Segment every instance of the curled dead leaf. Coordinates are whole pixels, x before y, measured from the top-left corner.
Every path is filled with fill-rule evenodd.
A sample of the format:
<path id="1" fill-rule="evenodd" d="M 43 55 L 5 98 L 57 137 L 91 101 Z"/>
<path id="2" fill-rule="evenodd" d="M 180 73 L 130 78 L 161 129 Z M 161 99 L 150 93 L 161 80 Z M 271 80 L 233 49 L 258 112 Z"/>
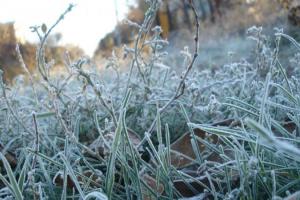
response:
<path id="1" fill-rule="evenodd" d="M 178 168 L 182 168 L 189 165 L 193 163 L 196 158 L 191 142 L 192 136 L 190 132 L 187 132 L 184 134 L 174 142 L 171 145 L 171 164 L 176 167 Z M 203 130 L 197 129 L 193 129 L 194 133 L 196 137 L 207 140 L 211 143 L 213 144 L 217 144 L 219 143 L 219 139 L 217 135 L 213 134 L 207 134 Z M 212 124 L 214 126 L 228 126 L 232 125 L 235 121 L 233 119 L 230 119 L 220 122 Z M 220 157 L 217 153 L 213 153 L 209 156 L 208 160 L 213 161 L 220 161 Z M 202 152 L 207 148 L 205 145 L 198 141 L 198 144 L 200 152 Z"/>
<path id="2" fill-rule="evenodd" d="M 111 132 L 104 135 L 103 136 L 103 137 L 105 141 L 103 141 L 102 137 L 99 137 L 93 142 L 89 145 L 89 148 L 94 151 L 99 155 L 104 158 L 108 158 L 106 157 L 109 156 L 110 151 L 109 149 L 112 145 L 115 136 L 115 132 Z M 130 129 L 127 130 L 129 138 L 129 139 L 135 148 L 141 141 L 137 133 Z"/>
<path id="3" fill-rule="evenodd" d="M 174 186 L 183 197 L 193 197 L 205 191 L 204 185 L 210 185 L 208 178 L 204 175 L 206 170 L 206 169 L 199 168 L 199 165 L 195 163 L 196 156 L 191 142 L 192 136 L 190 132 L 187 132 L 175 141 L 171 146 L 171 164 L 177 168 L 182 169 L 180 170 L 194 179 L 187 180 L 174 180 Z M 204 131 L 199 129 L 194 129 L 193 131 L 196 137 L 197 138 L 208 141 L 210 144 L 217 145 L 221 143 L 218 136 L 214 134 L 208 134 Z M 220 163 L 224 161 L 218 153 L 212 152 L 206 159 L 207 161 L 211 161 Z M 213 124 L 213 126 L 231 126 L 236 121 L 230 120 L 225 120 L 225 121 Z M 197 140 L 200 152 L 204 152 L 208 148 L 204 144 Z M 232 151 L 225 148 L 224 151 L 225 155 L 229 157 L 233 157 L 234 153 Z M 237 173 L 234 177 L 234 182 L 238 182 L 239 178 Z M 213 182 L 215 188 L 217 189 L 220 184 Z"/>
<path id="4" fill-rule="evenodd" d="M 82 172 L 82 176 L 77 176 L 77 179 L 80 184 L 85 184 L 85 182 L 87 180 L 90 179 L 90 185 L 93 187 L 101 187 L 102 180 L 100 176 L 98 175 L 97 175 L 90 170 L 89 170 Z M 63 186 L 64 180 L 63 173 L 64 172 L 60 171 L 59 172 L 58 171 L 53 179 L 53 183 L 58 186 Z M 75 184 L 72 179 L 68 174 L 67 177 L 67 187 L 70 188 L 76 188 Z M 83 180 L 84 178 L 82 177 L 86 177 L 85 181 Z M 101 174 L 103 173 L 99 171 L 100 175 Z"/>
<path id="5" fill-rule="evenodd" d="M 193 163 L 196 158 L 191 142 L 191 134 L 192 133 L 188 132 L 182 136 L 175 141 L 171 146 L 171 164 L 176 167 L 180 168 L 184 167 Z M 215 135 L 207 136 L 207 134 L 203 131 L 199 129 L 195 129 L 194 132 L 195 136 L 200 137 L 198 138 L 206 139 L 210 138 L 212 143 L 216 144 L 218 141 L 218 137 Z M 199 142 L 198 141 L 199 150 L 202 152 L 206 149 L 205 145 Z M 214 159 L 213 157 L 210 159 Z"/>
<path id="6" fill-rule="evenodd" d="M 3 152 L 2 151 L 4 150 L 4 148 L 0 143 L 0 152 L 1 152 L 3 153 L 5 157 L 9 163 L 12 168 L 15 168 L 17 165 L 17 159 L 14 153 L 7 151 Z M 1 163 L 2 165 L 2 162 Z"/>
<path id="7" fill-rule="evenodd" d="M 144 174 L 142 177 L 142 178 L 150 188 L 154 190 L 156 193 L 161 194 L 164 192 L 164 188 L 163 184 L 160 183 L 157 188 L 157 185 L 156 180 L 154 178 L 147 174 Z M 146 189 L 144 189 L 143 194 L 143 199 L 145 200 L 149 200 L 156 199 L 156 197 L 151 196 L 151 194 L 147 192 L 146 193 Z"/>

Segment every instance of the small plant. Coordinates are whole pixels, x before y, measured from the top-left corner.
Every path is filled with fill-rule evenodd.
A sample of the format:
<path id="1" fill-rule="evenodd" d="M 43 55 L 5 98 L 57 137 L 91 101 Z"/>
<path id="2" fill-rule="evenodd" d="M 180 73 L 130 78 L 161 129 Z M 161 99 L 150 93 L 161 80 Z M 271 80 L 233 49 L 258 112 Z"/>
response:
<path id="1" fill-rule="evenodd" d="M 50 73 L 53 62 L 47 62 L 44 54 L 47 38 L 56 25 L 74 8 L 72 4 L 49 29 L 46 25 L 31 27 L 41 41 L 37 50 L 37 62 L 38 78 L 30 74 L 17 45 L 16 51 L 30 82 L 26 86 L 22 78 L 16 78 L 14 86 L 7 86 L 0 75 L 0 147 L 1 153 L 0 198 L 7 199 L 179 199 L 190 197 L 200 199 L 291 199 L 299 197 L 300 185 L 299 168 L 300 92 L 299 69 L 287 72 L 280 60 L 280 40 L 288 40 L 298 51 L 300 46 L 298 42 L 277 28 L 273 41 L 263 34 L 263 28 L 253 27 L 248 30 L 248 35 L 256 44 L 252 60 L 242 60 L 238 62 L 226 64 L 216 70 L 210 69 L 199 71 L 194 67 L 198 54 L 198 37 L 201 33 L 196 10 L 190 0 L 195 19 L 195 45 L 192 53 L 187 46 L 182 51 L 182 62 L 175 66 L 167 66 L 168 55 L 163 49 L 169 43 L 160 37 L 162 31 L 160 27 L 153 27 L 154 16 L 159 6 L 159 0 L 147 0 L 148 9 L 143 24 L 127 21 L 128 25 L 139 30 L 133 48 L 124 46 L 124 57 L 132 62 L 127 71 L 121 70 L 120 55 L 115 54 L 109 59 L 108 70 L 113 69 L 115 73 L 108 77 L 99 72 L 86 58 L 71 60 L 66 52 L 65 61 L 68 73 L 55 77 Z M 296 66 L 300 61 L 298 53 L 285 62 L 289 62 Z"/>

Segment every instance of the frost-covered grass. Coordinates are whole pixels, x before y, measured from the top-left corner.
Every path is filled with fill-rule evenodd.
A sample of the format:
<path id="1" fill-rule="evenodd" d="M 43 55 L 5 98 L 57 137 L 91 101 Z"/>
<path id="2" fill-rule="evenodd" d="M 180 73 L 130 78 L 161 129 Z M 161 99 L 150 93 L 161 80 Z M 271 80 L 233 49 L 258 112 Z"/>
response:
<path id="1" fill-rule="evenodd" d="M 284 59 L 295 67 L 288 74 L 280 59 L 280 40 L 290 41 L 290 45 L 299 51 L 299 44 L 280 30 L 276 30 L 274 36 L 265 36 L 261 28 L 253 27 L 248 30 L 248 36 L 256 45 L 252 52 L 253 59 L 248 61 L 243 59 L 239 62 L 226 64 L 214 70 L 197 71 L 193 62 L 197 55 L 197 49 L 183 48 L 181 62 L 174 66 L 167 66 L 169 56 L 162 48 L 169 43 L 160 38 L 160 27 L 150 28 L 159 1 L 151 0 L 142 26 L 128 21 L 128 24 L 140 30 L 134 48 L 124 47 L 124 53 L 131 64 L 126 72 L 120 71 L 121 58 L 114 54 L 109 60 L 110 76 L 97 70 L 87 59 L 70 60 L 66 53 L 65 62 L 68 73 L 58 77 L 50 76 L 51 64 L 46 62 L 44 56 L 45 41 L 55 25 L 47 30 L 36 27 L 34 29 L 41 41 L 37 54 L 38 78 L 29 74 L 27 82 L 20 77 L 16 79 L 14 86 L 7 86 L 1 81 L 0 111 L 1 177 L 0 198 L 9 199 L 177 199 L 186 197 L 181 190 L 183 186 L 175 185 L 180 181 L 193 192 L 197 199 L 280 199 L 290 196 L 289 200 L 299 194 L 300 188 L 300 151 L 299 147 L 300 111 L 300 76 L 299 71 L 300 53 Z M 186 131 L 190 131 L 192 144 L 196 157 L 187 167 L 179 168 L 172 165 L 171 144 Z M 207 132 L 207 138 L 201 138 L 194 135 L 196 128 Z M 219 121 L 231 122 L 220 126 L 211 125 Z M 210 140 L 211 135 L 218 136 L 217 141 Z M 205 151 L 198 151 L 201 145 L 206 145 Z M 57 23 L 70 11 L 71 7 L 59 19 Z M 212 159 L 210 155 L 217 155 L 220 159 Z M 178 74 L 174 70 L 183 72 Z M 145 57 L 144 50 L 148 52 Z"/>

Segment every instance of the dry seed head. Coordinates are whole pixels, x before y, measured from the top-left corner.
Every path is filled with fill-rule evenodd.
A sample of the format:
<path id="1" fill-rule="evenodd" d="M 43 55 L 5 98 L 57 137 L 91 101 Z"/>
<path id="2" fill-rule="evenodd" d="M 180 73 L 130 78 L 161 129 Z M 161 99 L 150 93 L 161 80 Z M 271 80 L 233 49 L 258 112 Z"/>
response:
<path id="1" fill-rule="evenodd" d="M 41 27 L 42 32 L 43 32 L 45 35 L 47 31 L 47 27 L 45 23 L 43 23 Z"/>

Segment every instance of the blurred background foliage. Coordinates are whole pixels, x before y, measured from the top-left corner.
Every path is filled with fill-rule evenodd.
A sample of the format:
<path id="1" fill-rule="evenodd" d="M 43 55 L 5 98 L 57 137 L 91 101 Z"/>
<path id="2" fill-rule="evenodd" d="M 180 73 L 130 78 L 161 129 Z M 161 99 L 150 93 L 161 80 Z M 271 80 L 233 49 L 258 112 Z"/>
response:
<path id="1" fill-rule="evenodd" d="M 223 60 L 224 51 L 233 51 L 237 50 L 239 54 L 249 49 L 247 43 L 243 40 L 239 40 L 239 37 L 244 37 L 246 29 L 253 25 L 259 26 L 263 26 L 266 32 L 272 32 L 274 27 L 278 27 L 283 28 L 285 32 L 297 39 L 299 38 L 300 12 L 300 0 L 196 0 L 195 2 L 199 15 L 201 19 L 200 48 L 206 50 L 199 59 L 203 65 L 218 66 Z M 153 26 L 160 25 L 163 30 L 162 37 L 167 38 L 173 46 L 169 47 L 169 51 L 176 51 L 186 45 L 191 45 L 192 32 L 194 21 L 194 17 L 187 1 L 177 0 L 163 0 L 157 14 Z M 5 79 L 8 83 L 18 74 L 23 73 L 15 51 L 16 44 L 20 42 L 20 48 L 26 64 L 30 71 L 35 71 L 35 57 L 36 45 L 25 41 L 19 41 L 16 37 L 15 29 L 13 23 L 0 24 L 0 68 L 4 71 Z M 130 46 L 136 35 L 137 31 L 123 22 L 119 22 L 114 31 L 99 39 L 98 47 L 95 51 L 93 59 L 97 63 L 102 63 L 105 57 L 109 57 L 114 49 L 117 52 L 126 44 Z M 80 47 L 70 45 L 66 46 L 57 45 L 62 35 L 56 34 L 50 37 L 46 54 L 49 60 L 55 60 L 55 65 L 59 71 L 63 62 L 64 51 L 68 51 L 71 57 L 76 58 L 85 54 Z M 136 5 L 131 7 L 127 17 L 130 20 L 139 24 L 143 21 L 144 14 L 146 7 L 144 0 L 137 0 Z M 219 50 L 223 52 L 218 54 Z"/>
<path id="2" fill-rule="evenodd" d="M 34 72 L 36 63 L 36 51 L 37 45 L 26 41 L 20 42 L 16 37 L 15 29 L 13 23 L 9 23 L 1 24 L 0 22 L 0 67 L 4 72 L 4 79 L 8 82 L 12 80 L 12 78 L 19 74 L 24 72 L 18 59 L 16 52 L 16 46 L 19 42 L 21 52 L 24 60 L 28 68 L 32 72 Z M 78 47 L 70 45 L 66 46 L 61 46 L 57 44 L 60 38 L 60 34 L 55 34 L 50 37 L 48 41 L 48 47 L 46 50 L 46 57 L 50 60 L 55 59 L 55 66 L 59 67 L 59 66 L 63 64 L 63 58 L 64 52 L 68 51 L 71 57 L 74 58 L 78 57 L 84 54 L 83 50 Z"/>

